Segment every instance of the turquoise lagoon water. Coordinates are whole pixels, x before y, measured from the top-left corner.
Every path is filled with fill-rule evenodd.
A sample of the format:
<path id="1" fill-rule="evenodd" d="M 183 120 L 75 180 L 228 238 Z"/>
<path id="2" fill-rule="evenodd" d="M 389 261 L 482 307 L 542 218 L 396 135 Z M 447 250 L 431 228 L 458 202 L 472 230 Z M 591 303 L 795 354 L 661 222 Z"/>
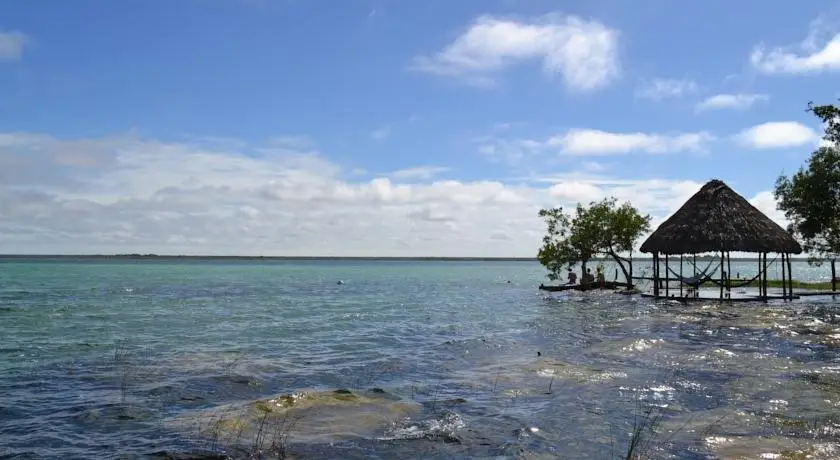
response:
<path id="1" fill-rule="evenodd" d="M 208 439 L 199 427 L 213 410 L 286 394 L 350 390 L 359 395 L 384 394 L 382 407 L 355 405 L 306 409 L 288 439 L 291 455 L 298 458 L 624 458 L 633 424 L 649 410 L 661 417 L 654 433 L 646 435 L 646 458 L 780 458 L 801 451 L 815 458 L 839 458 L 836 414 L 840 408 L 840 326 L 831 297 L 763 304 L 681 304 L 606 293 L 540 293 L 535 287 L 545 281 L 541 267 L 533 262 L 261 261 L 57 260 L 0 261 L 0 458 L 154 458 L 162 453 L 218 452 L 243 457 L 245 448 Z M 794 263 L 795 279 L 828 279 L 828 268 Z M 731 271 L 753 276 L 756 264 L 737 262 Z M 646 272 L 639 262 L 635 273 Z"/>

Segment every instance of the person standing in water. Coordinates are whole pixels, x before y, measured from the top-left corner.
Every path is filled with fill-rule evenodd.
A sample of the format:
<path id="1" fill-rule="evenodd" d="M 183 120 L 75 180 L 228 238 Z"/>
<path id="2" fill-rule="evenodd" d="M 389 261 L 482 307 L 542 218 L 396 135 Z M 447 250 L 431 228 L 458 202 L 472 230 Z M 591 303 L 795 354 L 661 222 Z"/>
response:
<path id="1" fill-rule="evenodd" d="M 577 280 L 577 276 L 574 272 L 570 266 L 568 269 L 567 281 L 568 280 L 566 284 L 576 284 Z"/>

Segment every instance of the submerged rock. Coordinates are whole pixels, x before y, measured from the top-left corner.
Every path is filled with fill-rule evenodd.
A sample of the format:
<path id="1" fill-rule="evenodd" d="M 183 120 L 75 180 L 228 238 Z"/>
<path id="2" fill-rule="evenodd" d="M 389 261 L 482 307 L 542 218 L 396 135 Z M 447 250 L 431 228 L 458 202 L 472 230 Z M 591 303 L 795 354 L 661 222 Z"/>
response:
<path id="1" fill-rule="evenodd" d="M 307 442 L 328 442 L 359 438 L 374 438 L 396 422 L 422 410 L 421 405 L 412 401 L 406 401 L 384 391 L 355 393 L 345 388 L 333 391 L 307 391 L 285 394 L 272 398 L 233 404 L 209 410 L 190 411 L 177 417 L 170 422 L 176 428 L 182 430 L 197 430 L 199 437 L 211 440 L 216 444 L 233 448 L 263 443 L 266 447 L 275 444 L 284 445 L 292 440 Z"/>
<path id="2" fill-rule="evenodd" d="M 781 460 L 833 460 L 837 458 L 840 451 L 835 443 L 822 443 L 813 440 L 780 436 L 765 437 L 753 436 L 708 436 L 705 440 L 706 448 L 719 458 L 728 459 L 747 459 L 751 458 Z"/>
<path id="3" fill-rule="evenodd" d="M 149 454 L 148 458 L 158 460 L 228 460 L 229 458 L 227 455 L 209 452 L 180 453 L 164 451 L 160 451 Z"/>
<path id="4" fill-rule="evenodd" d="M 806 373 L 801 376 L 804 380 L 816 386 L 822 390 L 831 393 L 840 393 L 840 374 L 818 373 Z"/>
<path id="5" fill-rule="evenodd" d="M 542 377 L 571 380 L 581 384 L 586 383 L 597 383 L 627 376 L 622 372 L 614 372 L 561 361 L 543 357 L 532 362 L 524 367 L 530 373 L 535 373 Z"/>

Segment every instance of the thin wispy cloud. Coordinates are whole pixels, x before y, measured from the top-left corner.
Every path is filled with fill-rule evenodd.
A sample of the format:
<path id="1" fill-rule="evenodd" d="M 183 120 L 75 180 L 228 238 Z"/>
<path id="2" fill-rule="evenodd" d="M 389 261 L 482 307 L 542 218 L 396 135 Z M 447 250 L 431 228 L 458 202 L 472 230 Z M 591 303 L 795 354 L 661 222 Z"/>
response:
<path id="1" fill-rule="evenodd" d="M 24 47 L 30 43 L 30 38 L 22 32 L 16 31 L 4 31 L 0 30 L 0 61 L 14 61 L 19 60 L 23 57 Z"/>
<path id="2" fill-rule="evenodd" d="M 644 99 L 659 100 L 671 98 L 678 98 L 695 93 L 698 89 L 697 83 L 690 79 L 655 79 L 645 83 L 635 91 L 636 97 Z"/>
<path id="3" fill-rule="evenodd" d="M 814 74 L 822 72 L 833 72 L 840 71 L 840 23 L 835 19 L 831 19 L 827 16 L 819 16 L 810 25 L 807 34 L 800 43 L 796 44 L 769 46 L 763 42 L 754 47 L 749 57 L 750 64 L 760 72 L 767 74 Z"/>
<path id="4" fill-rule="evenodd" d="M 769 95 L 765 94 L 739 93 L 737 94 L 719 94 L 707 97 L 697 104 L 696 111 L 700 112 L 729 109 L 734 110 L 745 110 L 750 108 L 758 102 L 765 102 L 770 100 Z"/>
<path id="5" fill-rule="evenodd" d="M 387 139 L 391 136 L 392 132 L 392 128 L 389 126 L 385 126 L 371 132 L 370 136 L 373 140 L 378 141 L 383 141 Z"/>

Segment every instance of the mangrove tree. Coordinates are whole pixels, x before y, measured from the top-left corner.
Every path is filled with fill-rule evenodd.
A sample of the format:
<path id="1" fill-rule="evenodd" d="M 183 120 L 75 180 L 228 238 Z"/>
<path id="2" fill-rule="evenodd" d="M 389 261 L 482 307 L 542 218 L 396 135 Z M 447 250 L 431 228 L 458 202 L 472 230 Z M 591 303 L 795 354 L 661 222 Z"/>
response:
<path id="1" fill-rule="evenodd" d="M 573 215 L 566 214 L 562 207 L 539 210 L 539 215 L 546 223 L 547 230 L 538 253 L 538 260 L 548 270 L 548 279 L 557 280 L 561 278 L 564 270 L 580 262 L 584 274 L 588 262 L 598 256 L 608 256 L 614 260 L 623 273 L 628 286 L 632 286 L 632 264 L 630 256 L 637 240 L 646 232 L 650 230 L 650 215 L 643 215 L 629 203 L 618 204 L 615 198 L 611 197 L 585 206 L 579 203 Z M 625 258 L 622 254 L 629 254 Z"/>
<path id="2" fill-rule="evenodd" d="M 810 261 L 830 260 L 832 270 L 832 283 L 835 288 L 835 263 L 840 251 L 840 108 L 833 105 L 816 106 L 812 102 L 807 109 L 821 120 L 825 128 L 824 139 L 825 143 L 817 148 L 808 159 L 807 164 L 790 177 L 782 175 L 776 181 L 774 192 L 778 209 L 782 211 L 790 223 L 789 230 L 802 241 L 804 250 L 811 255 Z"/>

